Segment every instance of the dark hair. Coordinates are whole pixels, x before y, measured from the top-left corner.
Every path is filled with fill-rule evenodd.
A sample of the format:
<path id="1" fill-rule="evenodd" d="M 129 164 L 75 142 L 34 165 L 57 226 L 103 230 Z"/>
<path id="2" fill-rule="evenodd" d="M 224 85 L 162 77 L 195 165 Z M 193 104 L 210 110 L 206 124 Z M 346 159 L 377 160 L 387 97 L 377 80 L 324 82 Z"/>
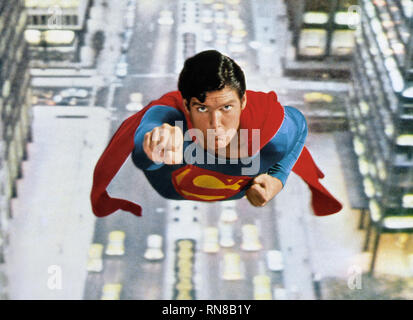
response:
<path id="1" fill-rule="evenodd" d="M 235 61 L 215 50 L 209 50 L 198 53 L 194 56 L 189 58 L 185 61 L 184 66 L 179 76 L 178 88 L 184 98 L 189 102 L 193 96 L 201 102 L 205 101 L 207 92 L 209 92 L 223 89 L 226 86 L 236 90 L 240 99 L 242 98 L 246 90 L 245 77 L 243 71 Z"/>

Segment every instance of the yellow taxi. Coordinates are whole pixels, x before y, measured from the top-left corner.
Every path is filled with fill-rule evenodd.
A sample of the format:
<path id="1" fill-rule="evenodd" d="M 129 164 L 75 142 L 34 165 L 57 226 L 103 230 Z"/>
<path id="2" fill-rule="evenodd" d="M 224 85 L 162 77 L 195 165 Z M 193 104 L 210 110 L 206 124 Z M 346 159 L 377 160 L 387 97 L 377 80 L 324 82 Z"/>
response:
<path id="1" fill-rule="evenodd" d="M 223 274 L 222 277 L 225 280 L 238 280 L 242 279 L 241 260 L 240 255 L 236 253 L 226 253 L 224 256 Z"/>
<path id="2" fill-rule="evenodd" d="M 253 277 L 254 293 L 254 300 L 272 300 L 271 285 L 271 278 L 265 275 L 257 275 Z"/>
<path id="3" fill-rule="evenodd" d="M 108 283 L 110 284 L 105 284 L 102 291 L 102 295 L 101 300 L 119 300 L 122 287 L 123 286 L 119 283 Z"/>
<path id="4" fill-rule="evenodd" d="M 215 227 L 207 227 L 204 231 L 203 247 L 203 251 L 206 253 L 215 253 L 219 251 L 220 245 L 219 247 L 218 233 L 218 229 Z"/>
<path id="5" fill-rule="evenodd" d="M 103 245 L 101 244 L 95 243 L 90 246 L 88 256 L 87 271 L 92 272 L 98 272 L 102 271 L 103 267 L 102 255 L 103 251 Z"/>
<path id="6" fill-rule="evenodd" d="M 262 245 L 259 239 L 258 230 L 257 226 L 253 224 L 246 224 L 242 226 L 242 238 L 241 249 L 247 251 L 257 251 L 261 249 L 262 249 Z"/>
<path id="7" fill-rule="evenodd" d="M 125 232 L 117 230 L 109 233 L 109 240 L 105 253 L 108 255 L 123 255 L 125 251 L 124 246 Z"/>

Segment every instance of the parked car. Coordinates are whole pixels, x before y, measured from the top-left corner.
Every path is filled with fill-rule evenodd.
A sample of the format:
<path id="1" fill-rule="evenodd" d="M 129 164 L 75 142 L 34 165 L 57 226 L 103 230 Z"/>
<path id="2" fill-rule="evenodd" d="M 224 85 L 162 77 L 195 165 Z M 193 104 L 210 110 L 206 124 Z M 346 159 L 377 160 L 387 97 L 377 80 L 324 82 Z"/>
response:
<path id="1" fill-rule="evenodd" d="M 101 244 L 95 243 L 90 246 L 89 251 L 87 267 L 87 271 L 92 272 L 98 272 L 102 271 L 103 267 L 102 255 L 103 251 L 103 245 Z"/>
<path id="2" fill-rule="evenodd" d="M 102 295 L 101 300 L 119 300 L 122 287 L 123 286 L 119 283 L 111 283 L 109 284 L 105 284 L 102 290 Z"/>
<path id="3" fill-rule="evenodd" d="M 283 257 L 281 251 L 277 250 L 268 250 L 266 254 L 266 260 L 267 266 L 270 271 L 282 271 L 283 269 Z"/>
<path id="4" fill-rule="evenodd" d="M 258 229 L 256 225 L 252 224 L 246 224 L 242 226 L 242 238 L 241 249 L 247 251 L 256 251 L 261 249 L 262 245 L 259 240 Z"/>
<path id="5" fill-rule="evenodd" d="M 122 42 L 121 47 L 122 53 L 125 53 L 129 48 L 131 41 L 133 33 L 132 29 L 127 29 L 123 32 L 122 37 Z"/>
<path id="6" fill-rule="evenodd" d="M 144 254 L 144 258 L 148 260 L 155 261 L 160 260 L 164 258 L 164 254 L 162 250 L 162 245 L 163 237 L 157 234 L 150 234 L 147 238 L 147 248 Z"/>
<path id="7" fill-rule="evenodd" d="M 231 247 L 235 245 L 235 243 L 233 235 L 233 225 L 229 223 L 219 223 L 219 242 L 220 246 L 225 247 Z"/>
<path id="8" fill-rule="evenodd" d="M 120 78 L 122 78 L 126 76 L 128 72 L 128 67 L 127 63 L 125 63 L 119 62 L 116 67 L 116 76 Z"/>
<path id="9" fill-rule="evenodd" d="M 109 233 L 109 235 L 108 240 L 109 240 L 105 253 L 108 255 L 123 255 L 125 251 L 124 246 L 125 232 L 117 230 Z"/>
<path id="10" fill-rule="evenodd" d="M 272 300 L 271 283 L 271 278 L 265 275 L 256 275 L 258 276 L 254 276 L 253 280 L 254 290 L 254 300 Z"/>
<path id="11" fill-rule="evenodd" d="M 158 23 L 161 25 L 172 25 L 174 22 L 173 16 L 173 12 L 169 10 L 162 10 L 158 19 Z"/>
<path id="12" fill-rule="evenodd" d="M 327 31 L 323 29 L 302 29 L 301 31 L 299 43 L 299 55 L 312 57 L 315 56 L 322 56 L 326 53 L 327 37 Z"/>
<path id="13" fill-rule="evenodd" d="M 238 280 L 242 279 L 241 259 L 239 254 L 235 253 L 227 253 L 224 255 L 223 266 L 223 270 L 222 279 L 225 280 Z"/>
<path id="14" fill-rule="evenodd" d="M 204 230 L 203 247 L 203 251 L 206 253 L 215 253 L 219 251 L 218 233 L 218 229 L 215 227 L 208 227 Z"/>

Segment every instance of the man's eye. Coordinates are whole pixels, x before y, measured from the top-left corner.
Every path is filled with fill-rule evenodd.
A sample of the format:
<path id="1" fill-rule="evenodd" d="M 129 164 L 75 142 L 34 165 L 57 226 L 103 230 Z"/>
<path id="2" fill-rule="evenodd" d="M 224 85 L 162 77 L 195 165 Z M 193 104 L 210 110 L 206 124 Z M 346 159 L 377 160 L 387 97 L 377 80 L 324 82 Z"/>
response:
<path id="1" fill-rule="evenodd" d="M 207 111 L 207 108 L 205 107 L 198 107 L 197 109 L 198 111 L 203 113 Z"/>
<path id="2" fill-rule="evenodd" d="M 226 105 L 228 106 L 224 106 L 223 109 L 227 111 L 232 109 L 232 106 L 230 105 Z"/>

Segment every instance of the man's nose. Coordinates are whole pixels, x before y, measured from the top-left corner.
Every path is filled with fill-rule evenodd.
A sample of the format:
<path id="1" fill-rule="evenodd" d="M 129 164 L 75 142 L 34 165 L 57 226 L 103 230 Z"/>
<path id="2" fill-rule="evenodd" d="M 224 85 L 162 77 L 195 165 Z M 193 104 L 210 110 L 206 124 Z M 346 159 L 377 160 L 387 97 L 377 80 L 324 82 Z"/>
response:
<path id="1" fill-rule="evenodd" d="M 210 115 L 210 127 L 214 129 L 219 128 L 220 126 L 221 121 L 221 117 L 219 112 L 211 112 Z"/>

